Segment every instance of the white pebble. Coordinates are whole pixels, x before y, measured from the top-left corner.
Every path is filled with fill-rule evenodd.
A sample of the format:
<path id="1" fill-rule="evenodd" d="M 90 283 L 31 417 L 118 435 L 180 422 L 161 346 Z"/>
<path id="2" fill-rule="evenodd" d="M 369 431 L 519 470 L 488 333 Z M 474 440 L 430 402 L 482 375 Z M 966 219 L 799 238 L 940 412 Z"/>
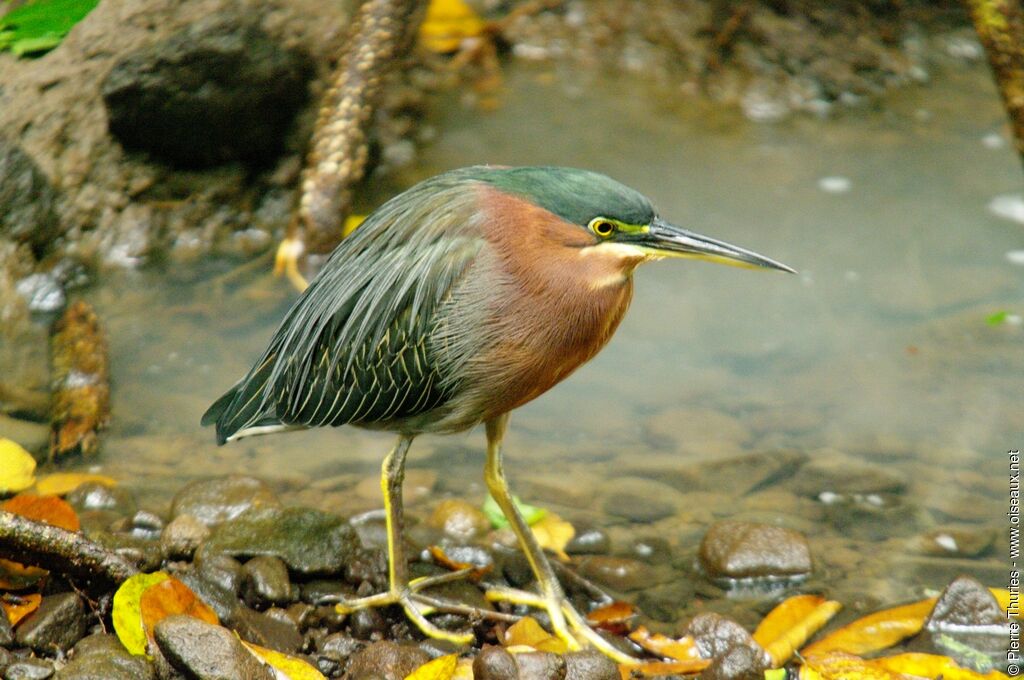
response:
<path id="1" fill-rule="evenodd" d="M 851 189 L 852 183 L 849 178 L 841 176 L 827 176 L 818 180 L 818 187 L 827 193 L 837 194 L 846 193 Z"/>
<path id="2" fill-rule="evenodd" d="M 988 204 L 988 208 L 991 213 L 999 217 L 1024 224 L 1024 197 L 1020 194 L 1005 194 L 994 197 Z"/>
<path id="3" fill-rule="evenodd" d="M 983 146 L 989 149 L 1001 149 L 1006 145 L 1006 141 L 1001 134 L 994 132 L 990 132 L 982 137 L 981 141 Z"/>
<path id="4" fill-rule="evenodd" d="M 1024 266 L 1024 248 L 1019 250 L 1015 250 L 1007 251 L 1005 255 L 1006 259 L 1012 264 L 1019 266 Z"/>

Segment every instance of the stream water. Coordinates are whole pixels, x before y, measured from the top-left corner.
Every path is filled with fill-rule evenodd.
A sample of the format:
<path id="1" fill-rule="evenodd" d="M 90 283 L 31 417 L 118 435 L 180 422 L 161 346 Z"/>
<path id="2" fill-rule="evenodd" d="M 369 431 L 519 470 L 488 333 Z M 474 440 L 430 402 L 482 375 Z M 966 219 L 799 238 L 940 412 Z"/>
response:
<path id="1" fill-rule="evenodd" d="M 449 168 L 475 163 L 572 165 L 603 171 L 649 195 L 666 218 L 691 229 L 756 250 L 799 269 L 797 277 L 670 260 L 637 271 L 634 305 L 611 344 L 566 382 L 513 414 L 506 458 L 514 488 L 529 502 L 546 506 L 580 526 L 606 530 L 616 554 L 635 556 L 638 543 L 658 545 L 667 557 L 620 585 L 671 622 L 703 607 L 730 613 L 749 625 L 765 610 L 764 602 L 728 595 L 694 568 L 697 545 L 710 522 L 727 518 L 768 522 L 801 530 L 808 538 L 816 569 L 804 588 L 822 590 L 856 610 L 896 603 L 941 588 L 956 574 L 969 573 L 991 586 L 1007 586 L 1008 451 L 1024 441 L 1024 328 L 1011 322 L 1024 311 L 1023 271 L 1006 254 L 1024 247 L 1023 225 L 994 216 L 988 206 L 993 197 L 1021 190 L 1021 168 L 1005 134 L 1003 113 L 986 71 L 980 65 L 948 73 L 927 87 L 892 95 L 880 109 L 860 109 L 833 120 L 798 118 L 774 125 L 750 124 L 738 112 L 653 89 L 627 78 L 567 82 L 557 74 L 521 66 L 508 69 L 501 108 L 484 114 L 451 100 L 437 122 L 437 139 L 398 182 L 403 185 Z M 348 428 L 255 438 L 218 448 L 198 417 L 256 359 L 294 294 L 284 282 L 260 274 L 227 286 L 214 285 L 226 262 L 185 270 L 153 269 L 114 276 L 89 293 L 109 331 L 114 387 L 113 420 L 96 467 L 125 481 L 158 511 L 187 480 L 236 471 L 266 477 L 290 500 L 348 513 L 379 507 L 374 476 L 392 437 Z M 483 433 L 479 429 L 462 435 L 417 439 L 410 461 L 410 517 L 424 518 L 440 496 L 482 500 Z M 1010 323 L 988 323 L 989 316 L 1006 310 Z M 362 199 L 371 207 L 393 186 Z"/>

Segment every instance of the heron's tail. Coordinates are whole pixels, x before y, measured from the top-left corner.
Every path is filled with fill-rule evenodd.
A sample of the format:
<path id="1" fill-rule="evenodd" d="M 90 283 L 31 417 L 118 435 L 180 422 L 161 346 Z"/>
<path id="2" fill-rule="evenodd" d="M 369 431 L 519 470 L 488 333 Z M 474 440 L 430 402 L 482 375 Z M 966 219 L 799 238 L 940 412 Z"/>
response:
<path id="1" fill-rule="evenodd" d="M 265 433 L 288 427 L 271 414 L 266 413 L 266 405 L 263 395 L 264 389 L 272 367 L 272 360 L 265 360 L 245 378 L 237 383 L 209 407 L 201 418 L 201 426 L 216 425 L 216 435 L 218 446 L 230 440 L 252 434 Z"/>

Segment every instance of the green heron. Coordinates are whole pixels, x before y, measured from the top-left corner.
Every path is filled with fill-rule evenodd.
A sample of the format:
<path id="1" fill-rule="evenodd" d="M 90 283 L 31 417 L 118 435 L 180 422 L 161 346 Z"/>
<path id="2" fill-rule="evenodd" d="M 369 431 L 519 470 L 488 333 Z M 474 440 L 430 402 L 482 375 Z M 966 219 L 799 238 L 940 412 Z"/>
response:
<path id="1" fill-rule="evenodd" d="M 402 486 L 406 454 L 415 436 L 422 433 L 454 433 L 484 423 L 487 437 L 486 484 L 514 531 L 537 580 L 539 594 L 509 589 L 488 590 L 487 597 L 546 609 L 554 632 L 576 650 L 587 642 L 618 659 L 625 657 L 592 629 L 568 601 L 546 557 L 514 503 L 504 474 L 501 446 L 511 411 L 544 393 L 590 359 L 606 344 L 622 319 L 632 297 L 632 274 L 638 264 L 667 257 L 700 259 L 744 267 L 794 271 L 784 265 L 750 251 L 663 222 L 645 196 L 601 174 L 567 167 L 473 167 L 451 171 L 421 182 L 377 208 L 353 234 L 343 240 L 286 315 L 263 354 L 246 376 L 211 406 L 201 419 L 204 425 L 215 423 L 218 444 L 250 435 L 346 424 L 398 433 L 399 439 L 382 465 L 389 571 L 389 591 L 339 604 L 342 611 L 398 604 L 426 635 L 465 643 L 473 636 L 443 630 L 425 618 L 439 603 L 421 591 L 444 577 L 409 580 L 402 542 Z"/>

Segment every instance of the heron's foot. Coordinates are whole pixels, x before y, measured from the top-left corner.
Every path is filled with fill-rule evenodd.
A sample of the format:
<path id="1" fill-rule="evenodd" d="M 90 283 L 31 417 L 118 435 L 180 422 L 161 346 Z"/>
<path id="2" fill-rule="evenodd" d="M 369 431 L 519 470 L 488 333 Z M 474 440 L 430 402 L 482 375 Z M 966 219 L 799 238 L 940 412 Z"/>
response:
<path id="1" fill-rule="evenodd" d="M 287 237 L 281 241 L 275 254 L 274 273 L 277 276 L 285 275 L 298 291 L 303 292 L 308 286 L 308 282 L 299 270 L 299 262 L 304 250 L 304 245 L 301 239 L 296 237 Z"/>
<path id="2" fill-rule="evenodd" d="M 336 611 L 346 614 L 363 609 L 400 605 L 407 616 L 427 637 L 447 640 L 459 645 L 470 644 L 476 637 L 471 631 L 461 632 L 448 631 L 433 624 L 427 618 L 428 614 L 440 612 L 458 614 L 482 619 L 515 620 L 515 617 L 466 605 L 429 595 L 422 592 L 427 589 L 464 578 L 472 572 L 472 567 L 439 575 L 414 579 L 403 587 L 393 587 L 385 592 L 361 598 L 342 601 L 336 605 Z"/>
<path id="3" fill-rule="evenodd" d="M 490 602 L 506 602 L 543 610 L 547 612 L 555 635 L 565 642 L 570 651 L 576 651 L 588 646 L 595 648 L 619 664 L 637 664 L 639 660 L 619 650 L 592 628 L 566 597 L 562 596 L 547 597 L 523 590 L 501 587 L 493 587 L 484 594 Z"/>

